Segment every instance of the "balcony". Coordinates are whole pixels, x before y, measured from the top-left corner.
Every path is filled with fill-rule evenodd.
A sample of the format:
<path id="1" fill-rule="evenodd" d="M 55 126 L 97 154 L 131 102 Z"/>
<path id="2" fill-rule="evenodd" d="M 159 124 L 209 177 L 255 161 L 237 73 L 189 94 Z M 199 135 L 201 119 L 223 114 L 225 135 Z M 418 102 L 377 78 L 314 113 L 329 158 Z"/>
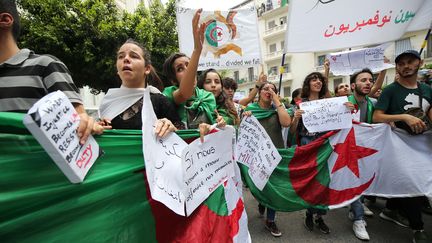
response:
<path id="1" fill-rule="evenodd" d="M 263 38 L 266 41 L 278 35 L 283 35 L 285 32 L 287 28 L 287 24 L 286 23 L 282 25 L 278 25 L 270 29 L 265 30 Z"/>
<path id="2" fill-rule="evenodd" d="M 266 63 L 267 62 L 275 60 L 282 60 L 283 50 L 278 50 L 278 51 L 266 54 L 265 59 Z"/>
<path id="3" fill-rule="evenodd" d="M 269 74 L 267 80 L 270 82 L 276 83 L 279 82 L 280 76 L 279 74 Z M 292 80 L 292 76 L 291 72 L 287 73 L 283 73 L 282 76 L 282 82 L 289 81 L 287 80 Z"/>

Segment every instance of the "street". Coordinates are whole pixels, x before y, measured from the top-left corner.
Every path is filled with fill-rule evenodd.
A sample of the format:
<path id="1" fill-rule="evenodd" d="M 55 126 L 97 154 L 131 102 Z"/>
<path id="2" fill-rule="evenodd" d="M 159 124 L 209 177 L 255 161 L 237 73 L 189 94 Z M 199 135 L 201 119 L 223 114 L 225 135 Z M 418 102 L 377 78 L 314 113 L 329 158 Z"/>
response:
<path id="1" fill-rule="evenodd" d="M 244 189 L 243 193 L 245 201 L 249 224 L 248 224 L 251 237 L 253 242 L 263 243 L 274 242 L 345 242 L 362 242 L 354 236 L 352 228 L 352 223 L 348 218 L 348 209 L 347 207 L 329 211 L 324 220 L 331 230 L 330 234 L 326 235 L 322 233 L 316 228 L 311 232 L 307 231 L 303 224 L 305 214 L 305 210 L 294 212 L 277 212 L 276 221 L 278 228 L 282 232 L 282 236 L 277 238 L 272 236 L 268 230 L 264 226 L 264 218 L 260 218 L 257 207 L 258 203 L 253 197 L 248 189 Z M 412 233 L 411 229 L 401 227 L 391 222 L 386 221 L 380 218 L 379 214 L 384 206 L 386 201 L 378 199 L 376 203 L 369 208 L 376 214 L 371 217 L 367 217 L 366 220 L 368 225 L 367 229 L 371 240 L 368 242 L 412 242 Z M 432 216 L 427 214 L 423 214 L 424 227 L 430 237 L 432 234 Z"/>

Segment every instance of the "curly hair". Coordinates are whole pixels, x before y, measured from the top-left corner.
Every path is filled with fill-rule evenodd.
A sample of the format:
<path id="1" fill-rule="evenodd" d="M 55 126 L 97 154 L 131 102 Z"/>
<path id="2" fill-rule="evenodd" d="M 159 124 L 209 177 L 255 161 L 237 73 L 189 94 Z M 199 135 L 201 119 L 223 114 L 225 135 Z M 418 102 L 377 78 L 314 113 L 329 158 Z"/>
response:
<path id="1" fill-rule="evenodd" d="M 301 98 L 308 98 L 310 95 L 310 81 L 315 79 L 319 79 L 322 83 L 322 85 L 321 90 L 320 90 L 318 95 L 320 99 L 323 98 L 325 98 L 327 91 L 327 80 L 325 76 L 319 72 L 312 72 L 305 77 L 302 87 L 301 94 Z"/>

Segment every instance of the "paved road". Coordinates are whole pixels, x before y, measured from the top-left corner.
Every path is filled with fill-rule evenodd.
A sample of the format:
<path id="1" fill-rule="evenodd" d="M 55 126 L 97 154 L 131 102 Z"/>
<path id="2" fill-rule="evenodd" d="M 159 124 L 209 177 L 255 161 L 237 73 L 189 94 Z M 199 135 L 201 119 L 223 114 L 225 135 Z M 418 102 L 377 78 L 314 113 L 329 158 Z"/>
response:
<path id="1" fill-rule="evenodd" d="M 312 233 L 306 230 L 303 223 L 305 211 L 289 212 L 278 212 L 276 220 L 279 228 L 283 234 L 281 237 L 275 238 L 264 228 L 264 219 L 259 217 L 256 201 L 248 190 L 245 188 L 244 193 L 245 203 L 249 221 L 249 229 L 251 236 L 253 242 L 263 243 L 276 242 L 311 242 L 315 243 L 320 242 L 339 242 L 343 243 L 356 242 L 362 242 L 356 238 L 352 230 L 352 222 L 347 218 L 348 208 L 343 208 L 330 211 L 325 217 L 325 221 L 332 231 L 328 236 L 315 229 Z M 393 223 L 381 219 L 378 215 L 385 203 L 383 200 L 378 200 L 376 204 L 369 208 L 376 213 L 375 215 L 366 219 L 368 225 L 367 229 L 371 238 L 370 242 L 412 242 L 412 232 L 410 229 L 401 227 Z M 423 214 L 423 219 L 425 223 L 425 228 L 430 236 L 432 236 L 432 215 Z"/>

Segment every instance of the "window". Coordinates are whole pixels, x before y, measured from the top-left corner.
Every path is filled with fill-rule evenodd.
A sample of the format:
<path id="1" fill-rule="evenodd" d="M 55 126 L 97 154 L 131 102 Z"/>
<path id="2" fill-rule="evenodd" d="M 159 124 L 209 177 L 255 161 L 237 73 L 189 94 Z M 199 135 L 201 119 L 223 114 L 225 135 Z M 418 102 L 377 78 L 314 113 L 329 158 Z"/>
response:
<path id="1" fill-rule="evenodd" d="M 274 43 L 275 44 L 271 44 L 269 47 L 269 53 L 273 53 L 277 51 L 276 44 Z"/>
<path id="2" fill-rule="evenodd" d="M 248 70 L 248 80 L 250 81 L 254 81 L 254 69 L 253 67 L 249 67 Z"/>
<path id="3" fill-rule="evenodd" d="M 425 56 L 425 57 L 429 58 L 432 57 L 432 39 L 430 34 L 427 42 L 427 47 L 425 51 L 426 51 Z"/>
<path id="4" fill-rule="evenodd" d="M 274 9 L 273 8 L 273 1 L 271 0 L 267 0 L 266 7 L 267 11 Z"/>
<path id="5" fill-rule="evenodd" d="M 284 87 L 283 90 L 283 96 L 286 97 L 290 97 L 291 95 L 291 87 L 287 86 L 289 87 Z"/>
<path id="6" fill-rule="evenodd" d="M 239 71 L 234 71 L 234 80 L 238 82 L 239 80 Z"/>
<path id="7" fill-rule="evenodd" d="M 318 55 L 317 62 L 318 65 L 316 66 L 320 66 L 324 65 L 325 60 L 326 56 L 324 55 L 320 55 L 319 57 Z"/>
<path id="8" fill-rule="evenodd" d="M 395 56 L 397 56 L 403 52 L 407 50 L 408 50 L 412 49 L 411 42 L 410 43 L 410 38 L 406 38 L 406 39 L 397 40 L 395 43 Z"/>
<path id="9" fill-rule="evenodd" d="M 285 45 L 284 41 L 281 41 L 280 46 L 281 44 L 281 48 L 279 49 L 284 50 L 284 45 Z"/>
<path id="10" fill-rule="evenodd" d="M 286 23 L 287 21 L 287 17 L 285 16 L 283 17 L 281 17 L 280 20 L 280 25 L 282 25 Z"/>
<path id="11" fill-rule="evenodd" d="M 284 66 L 284 73 L 289 73 L 290 71 L 290 64 L 288 63 L 289 64 L 284 64 L 283 68 Z"/>
<path id="12" fill-rule="evenodd" d="M 268 72 L 268 75 L 277 75 L 277 66 L 274 66 L 270 68 Z"/>
<path id="13" fill-rule="evenodd" d="M 343 82 L 343 78 L 335 78 L 333 81 L 334 87 L 338 87 L 340 83 L 341 84 Z"/>
<path id="14" fill-rule="evenodd" d="M 276 27 L 276 25 L 275 20 L 271 20 L 273 21 L 269 21 L 268 24 L 268 29 L 272 29 L 272 28 Z"/>

